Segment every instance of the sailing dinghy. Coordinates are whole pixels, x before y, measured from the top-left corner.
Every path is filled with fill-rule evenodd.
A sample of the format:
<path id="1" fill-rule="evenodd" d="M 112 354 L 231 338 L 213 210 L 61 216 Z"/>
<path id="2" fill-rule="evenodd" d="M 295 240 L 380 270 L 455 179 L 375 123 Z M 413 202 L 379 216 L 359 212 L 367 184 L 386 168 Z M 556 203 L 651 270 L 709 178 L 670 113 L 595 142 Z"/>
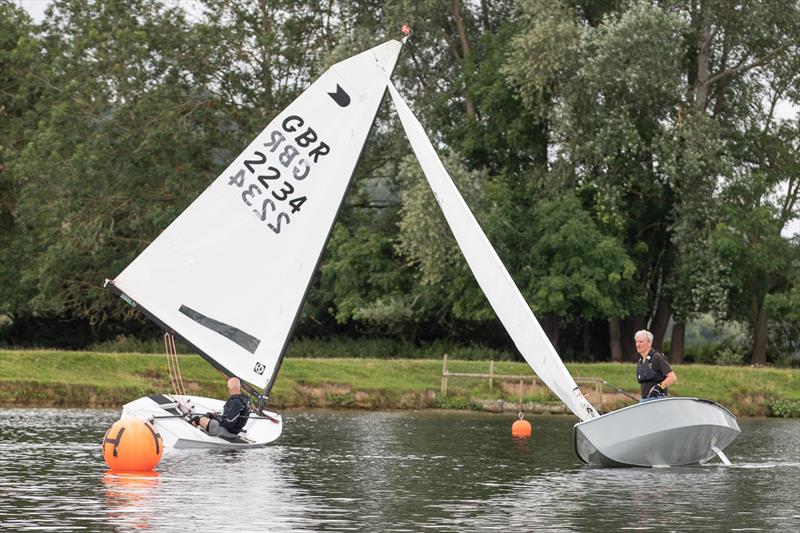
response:
<path id="1" fill-rule="evenodd" d="M 223 400 L 187 396 L 180 384 L 180 373 L 171 373 L 176 394 L 149 395 L 124 405 L 123 416 L 137 416 L 152 421 L 169 448 L 263 446 L 281 436 L 282 417 L 264 408 L 285 354 L 287 344 L 341 204 L 386 89 L 387 74 L 392 72 L 403 44 L 395 39 L 333 65 L 277 116 L 227 168 L 149 246 L 113 280 L 107 280 L 105 285 L 167 331 L 168 360 L 175 364 L 173 334 L 227 376 L 237 376 L 253 401 L 253 413 L 243 431 L 233 439 L 213 437 L 189 423 L 181 408 L 199 414 L 222 410 Z"/>
<path id="2" fill-rule="evenodd" d="M 581 421 L 574 428 L 575 450 L 581 460 L 591 465 L 615 467 L 626 466 L 672 466 L 704 463 L 717 455 L 726 464 L 730 464 L 722 450 L 736 438 L 740 432 L 735 416 L 722 406 L 714 402 L 693 398 L 665 398 L 630 406 L 601 416 L 582 394 L 459 192 L 443 165 L 422 126 L 387 77 L 390 94 L 412 148 L 450 228 L 469 266 L 485 295 L 522 355 L 534 371 Z"/>

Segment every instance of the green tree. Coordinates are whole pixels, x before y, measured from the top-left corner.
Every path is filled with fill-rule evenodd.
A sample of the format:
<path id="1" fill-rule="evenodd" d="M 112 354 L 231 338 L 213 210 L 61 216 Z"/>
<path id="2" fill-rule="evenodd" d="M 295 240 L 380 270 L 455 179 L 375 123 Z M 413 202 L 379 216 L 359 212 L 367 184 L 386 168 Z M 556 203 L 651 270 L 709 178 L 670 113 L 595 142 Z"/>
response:
<path id="1" fill-rule="evenodd" d="M 30 242 L 25 237 L 24 226 L 17 216 L 17 205 L 19 193 L 24 184 L 24 179 L 13 171 L 15 161 L 29 139 L 37 120 L 36 113 L 48 90 L 39 82 L 38 73 L 46 68 L 47 58 L 40 53 L 41 45 L 34 26 L 26 13 L 7 0 L 0 0 L 0 315 L 7 314 L 14 316 L 25 312 L 25 303 L 30 294 L 30 288 L 22 280 L 31 264 Z"/>
<path id="2" fill-rule="evenodd" d="M 797 312 L 794 308 L 797 279 L 795 272 L 800 247 L 797 238 L 789 239 L 782 235 L 782 231 L 790 221 L 800 218 L 800 138 L 796 122 L 784 122 L 776 127 L 768 120 L 763 128 L 755 128 L 741 139 L 739 145 L 742 150 L 738 172 L 727 180 L 721 194 L 724 215 L 714 234 L 714 245 L 728 272 L 728 315 L 749 323 L 753 338 L 752 363 L 763 364 L 767 363 L 769 310 L 776 312 L 775 318 L 780 322 L 783 315 L 790 324 Z"/>
<path id="3" fill-rule="evenodd" d="M 581 191 L 586 206 L 608 234 L 621 236 L 636 265 L 637 293 L 647 295 L 647 309 L 643 317 L 632 307 L 626 335 L 649 323 L 659 340 L 671 314 L 674 319 L 672 357 L 681 360 L 685 320 L 725 301 L 724 270 L 709 243 L 720 216 L 716 194 L 721 176 L 730 176 L 738 164 L 734 142 L 766 93 L 763 77 L 786 68 L 797 42 L 789 37 L 798 32 L 798 4 L 747 2 L 737 5 L 709 1 L 641 2 L 609 4 L 599 17 L 591 2 L 561 2 L 557 5 L 533 0 L 522 3 L 527 29 L 514 39 L 504 72 L 531 108 L 540 107 L 539 95 L 548 95 L 553 128 L 550 144 L 556 153 L 549 183 L 570 185 Z"/>
<path id="4" fill-rule="evenodd" d="M 637 4 L 626 11 L 599 16 L 593 11 L 564 2 L 554 9 L 542 2 L 523 3 L 528 28 L 514 40 L 504 73 L 515 85 L 529 106 L 537 106 L 551 117 L 552 129 L 549 144 L 555 156 L 548 173 L 547 186 L 557 191 L 576 191 L 603 234 L 625 243 L 626 253 L 637 265 L 629 304 L 615 316 L 608 316 L 613 359 L 621 359 L 619 335 L 632 336 L 633 331 L 645 326 L 646 321 L 666 323 L 664 313 L 666 301 L 663 289 L 673 261 L 673 253 L 670 235 L 672 195 L 668 181 L 658 165 L 660 142 L 681 98 L 681 36 L 684 25 L 680 18 L 649 5 Z M 543 106 L 539 96 L 532 99 L 531 95 L 545 95 L 549 106 Z M 619 319 L 630 316 L 621 329 Z M 630 353 L 632 344 L 624 343 Z"/>
<path id="5" fill-rule="evenodd" d="M 37 75 L 52 96 L 39 108 L 38 126 L 10 168 L 24 184 L 19 191 L 18 218 L 33 249 L 34 260 L 22 278 L 35 289 L 28 308 L 33 313 L 57 315 L 67 314 L 97 323 L 123 308 L 101 288 L 103 278 L 115 275 L 198 193 L 214 167 L 220 135 L 214 100 L 195 84 L 187 64 L 195 60 L 183 11 L 147 1 L 95 3 L 75 0 L 54 3 L 44 23 L 42 54 L 55 59 Z"/>

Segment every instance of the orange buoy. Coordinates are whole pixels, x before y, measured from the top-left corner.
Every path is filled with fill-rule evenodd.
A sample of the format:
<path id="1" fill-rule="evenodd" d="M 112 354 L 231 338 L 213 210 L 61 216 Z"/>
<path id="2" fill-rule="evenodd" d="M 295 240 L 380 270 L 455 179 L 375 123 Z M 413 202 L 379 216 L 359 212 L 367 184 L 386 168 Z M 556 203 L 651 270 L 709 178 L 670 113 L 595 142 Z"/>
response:
<path id="1" fill-rule="evenodd" d="M 512 428 L 512 436 L 515 438 L 530 438 L 532 435 L 532 425 L 527 421 L 523 419 L 524 414 L 520 413 L 519 415 L 519 419 L 513 423 Z"/>
<path id="2" fill-rule="evenodd" d="M 150 423 L 138 418 L 124 418 L 114 423 L 105 434 L 102 445 L 104 459 L 112 471 L 150 471 L 159 463 L 163 453 L 163 441 L 160 435 Z"/>

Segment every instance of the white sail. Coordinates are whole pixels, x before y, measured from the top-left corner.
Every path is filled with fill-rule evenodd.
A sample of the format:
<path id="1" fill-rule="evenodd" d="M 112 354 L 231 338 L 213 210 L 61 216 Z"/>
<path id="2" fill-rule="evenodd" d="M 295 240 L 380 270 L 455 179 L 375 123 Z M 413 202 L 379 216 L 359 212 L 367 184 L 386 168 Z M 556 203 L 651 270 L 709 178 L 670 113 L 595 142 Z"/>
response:
<path id="1" fill-rule="evenodd" d="M 402 44 L 394 39 L 334 65 L 274 119 L 208 188 L 114 280 L 111 284 L 165 326 L 182 337 L 223 370 L 261 389 L 270 381 L 282 355 L 386 88 L 386 72 L 392 72 Z"/>
<path id="2" fill-rule="evenodd" d="M 536 373 L 581 421 L 597 417 L 596 411 L 584 397 L 543 331 L 539 323 L 476 220 L 441 162 L 423 128 L 399 94 L 391 82 L 387 80 L 390 92 L 404 129 L 418 160 L 457 242 L 481 288 L 520 352 Z"/>

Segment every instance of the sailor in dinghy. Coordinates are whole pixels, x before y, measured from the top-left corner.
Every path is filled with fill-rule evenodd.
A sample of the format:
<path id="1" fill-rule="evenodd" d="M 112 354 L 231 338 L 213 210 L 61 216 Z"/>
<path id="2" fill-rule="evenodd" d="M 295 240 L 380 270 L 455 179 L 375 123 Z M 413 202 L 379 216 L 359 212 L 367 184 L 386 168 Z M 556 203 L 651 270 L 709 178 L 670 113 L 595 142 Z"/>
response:
<path id="1" fill-rule="evenodd" d="M 583 395 L 542 329 L 536 318 L 447 172 L 423 128 L 391 82 L 387 79 L 390 92 L 403 127 L 444 216 L 475 278 L 521 354 L 541 379 L 581 421 L 574 427 L 575 451 L 582 461 L 598 466 L 667 466 L 703 463 L 716 456 L 728 464 L 722 450 L 740 434 L 736 419 L 728 410 L 716 403 L 695 398 L 664 398 L 628 407 L 600 416 Z"/>
<path id="2" fill-rule="evenodd" d="M 237 377 L 253 402 L 253 411 L 241 432 L 233 438 L 216 437 L 189 423 L 178 402 L 189 405 L 191 415 L 224 411 L 222 400 L 185 395 L 178 372 L 171 370 L 175 394 L 146 396 L 123 406 L 123 416 L 138 416 L 154 422 L 164 440 L 165 448 L 228 447 L 263 446 L 281 436 L 282 422 L 279 414 L 265 409 L 309 287 L 387 87 L 386 78 L 393 70 L 403 44 L 393 39 L 333 65 L 273 119 L 231 163 L 152 243 L 106 286 L 203 358 L 228 377 Z M 168 355 L 177 369 L 174 342 L 168 341 Z"/>
<path id="3" fill-rule="evenodd" d="M 668 396 L 668 388 L 677 382 L 677 376 L 669 364 L 664 354 L 652 348 L 653 334 L 646 330 L 639 330 L 634 336 L 635 345 L 640 357 L 636 364 L 636 372 L 637 380 L 640 384 L 641 402 L 647 401 Z"/>
<path id="4" fill-rule="evenodd" d="M 232 439 L 237 437 L 245 427 L 250 413 L 250 398 L 241 393 L 241 383 L 238 378 L 232 377 L 226 382 L 230 396 L 224 405 L 221 413 L 210 412 L 205 415 L 192 415 L 191 423 L 205 430 L 209 435 Z"/>

